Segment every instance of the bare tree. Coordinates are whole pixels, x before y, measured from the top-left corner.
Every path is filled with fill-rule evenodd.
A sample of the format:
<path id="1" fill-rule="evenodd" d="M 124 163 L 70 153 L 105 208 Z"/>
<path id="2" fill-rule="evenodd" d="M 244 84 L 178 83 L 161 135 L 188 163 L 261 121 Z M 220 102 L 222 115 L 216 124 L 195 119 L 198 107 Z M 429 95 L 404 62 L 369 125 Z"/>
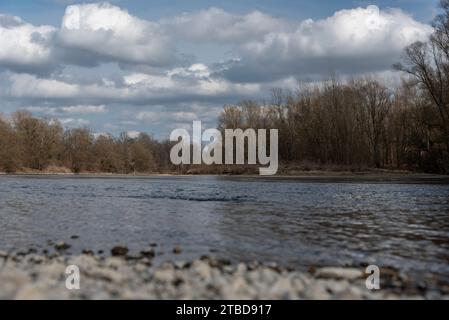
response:
<path id="1" fill-rule="evenodd" d="M 417 42 L 406 48 L 404 58 L 404 63 L 395 65 L 397 69 L 405 72 L 411 75 L 421 87 L 424 92 L 429 96 L 437 110 L 440 118 L 439 126 L 443 135 L 442 139 L 446 147 L 446 151 L 449 152 L 449 0 L 441 0 L 440 5 L 443 11 L 436 18 L 434 22 L 434 32 L 427 42 Z"/>
<path id="2" fill-rule="evenodd" d="M 371 79 L 363 79 L 357 85 L 357 91 L 361 107 L 362 117 L 365 121 L 364 126 L 372 151 L 373 162 L 377 168 L 381 168 L 381 139 L 385 129 L 386 119 L 391 106 L 391 96 L 389 90 L 378 82 Z"/>
<path id="3" fill-rule="evenodd" d="M 72 129 L 65 132 L 64 137 L 64 141 L 65 153 L 69 166 L 73 172 L 78 173 L 91 167 L 91 159 L 92 151 L 93 137 L 89 129 L 83 128 L 79 128 L 77 129 Z"/>

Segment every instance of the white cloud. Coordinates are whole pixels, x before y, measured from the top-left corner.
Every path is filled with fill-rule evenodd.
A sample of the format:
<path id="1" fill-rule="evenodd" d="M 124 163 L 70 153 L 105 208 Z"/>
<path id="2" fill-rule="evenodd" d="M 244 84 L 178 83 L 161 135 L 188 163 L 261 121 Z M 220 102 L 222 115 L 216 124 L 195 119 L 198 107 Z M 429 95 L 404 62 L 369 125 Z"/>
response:
<path id="1" fill-rule="evenodd" d="M 149 122 L 155 121 L 159 121 L 161 118 L 161 112 L 151 111 L 141 111 L 136 115 L 136 119 L 140 121 L 151 121 Z"/>
<path id="2" fill-rule="evenodd" d="M 33 106 L 25 108 L 27 110 L 31 112 L 41 113 L 47 115 L 51 116 L 63 114 L 91 115 L 96 114 L 101 114 L 107 112 L 105 105 L 97 105 L 99 106 L 91 105 L 77 105 L 75 106 L 49 107 L 50 106 Z"/>
<path id="3" fill-rule="evenodd" d="M 121 86 L 112 86 L 101 84 L 68 83 L 61 79 L 43 79 L 29 74 L 14 74 L 9 77 L 10 87 L 7 91 L 10 98 L 23 99 L 47 100 L 62 99 L 75 101 L 81 99 L 95 105 L 97 101 L 139 103 L 153 102 L 159 100 L 186 101 L 204 98 L 220 98 L 233 96 L 250 97 L 260 93 L 261 87 L 257 84 L 244 84 L 232 83 L 223 79 L 204 76 L 210 73 L 205 69 L 196 65 L 183 69 L 172 70 L 159 74 L 151 74 L 135 73 L 124 75 Z"/>
<path id="4" fill-rule="evenodd" d="M 93 134 L 94 138 L 97 139 L 101 137 L 110 138 L 113 136 L 109 133 L 103 132 L 96 132 L 94 133 Z"/>
<path id="5" fill-rule="evenodd" d="M 164 66 L 172 63 L 174 59 L 173 50 L 170 39 L 160 28 L 158 24 L 132 16 L 125 10 L 107 3 L 93 3 L 91 4 L 74 5 L 67 7 L 59 34 L 59 39 L 63 46 L 81 50 L 87 55 L 87 59 L 110 60 L 122 62 Z"/>
<path id="6" fill-rule="evenodd" d="M 250 39 L 261 39 L 267 34 L 278 31 L 290 29 L 290 23 L 281 19 L 277 19 L 258 11 L 254 11 L 244 15 L 231 14 L 219 8 L 208 8 L 210 9 L 200 11 L 196 13 L 185 13 L 176 17 L 162 20 L 161 24 L 168 32 L 186 40 L 197 42 L 223 42 L 232 44 L 246 42 Z"/>
<path id="7" fill-rule="evenodd" d="M 141 111 L 136 115 L 136 119 L 143 122 L 147 122 L 151 123 L 152 122 L 169 121 L 182 122 L 186 121 L 188 122 L 198 120 L 199 115 L 197 113 L 190 111 L 169 111 L 162 108 L 157 108 L 160 110 L 154 111 Z"/>
<path id="8" fill-rule="evenodd" d="M 177 68 L 170 70 L 167 74 L 172 77 L 173 76 L 188 77 L 192 77 L 196 79 L 205 78 L 206 78 L 210 77 L 211 73 L 209 69 L 206 65 L 200 63 L 196 63 L 187 68 Z"/>
<path id="9" fill-rule="evenodd" d="M 371 56 L 386 53 L 396 53 L 402 51 L 405 46 L 417 40 L 426 39 L 432 29 L 428 26 L 415 21 L 412 17 L 399 10 L 381 11 L 375 6 L 339 11 L 327 19 L 317 21 L 307 20 L 299 24 L 294 32 L 289 32 L 272 33 L 264 37 L 263 41 L 252 41 L 242 47 L 249 54 L 260 56 L 269 55 L 273 52 L 280 54 L 280 60 L 287 60 L 297 55 L 304 57 L 333 57 L 337 56 L 349 57 L 367 54 Z"/>
<path id="10" fill-rule="evenodd" d="M 391 64 L 399 60 L 404 47 L 416 41 L 427 39 L 432 30 L 430 26 L 418 22 L 402 11 L 397 9 L 385 11 L 381 11 L 375 5 L 364 8 L 337 11 L 333 16 L 323 20 L 314 21 L 310 19 L 302 22 L 292 31 L 273 32 L 266 34 L 262 40 L 250 41 L 239 47 L 238 51 L 242 59 L 231 64 L 230 70 L 224 73 L 230 78 L 236 81 L 253 81 L 257 79 L 266 78 L 276 79 L 288 75 L 304 75 L 330 73 L 334 68 L 342 72 L 357 73 L 361 72 L 385 70 L 391 67 Z"/>
<path id="11" fill-rule="evenodd" d="M 74 114 L 98 114 L 105 113 L 106 111 L 105 105 L 93 106 L 95 105 L 79 105 L 75 106 L 69 106 L 61 107 L 60 110 L 65 113 Z"/>
<path id="12" fill-rule="evenodd" d="M 13 74 L 10 76 L 11 86 L 9 92 L 10 96 L 20 98 L 35 98 L 39 97 L 44 98 L 69 98 L 74 97 L 79 94 L 79 85 L 67 83 L 59 80 L 37 78 L 36 76 L 27 74 Z"/>
<path id="13" fill-rule="evenodd" d="M 197 43 L 225 45 L 235 58 L 220 66 L 226 71 L 219 74 L 234 82 L 255 82 L 292 76 L 328 73 L 336 69 L 344 73 L 355 73 L 385 70 L 398 60 L 403 48 L 412 42 L 425 39 L 433 29 L 429 26 L 418 22 L 401 10 L 395 9 L 381 11 L 375 6 L 338 11 L 330 18 L 319 20 L 292 21 L 274 18 L 257 10 L 243 15 L 229 13 L 217 7 L 164 19 L 157 22 L 141 19 L 116 6 L 106 3 L 77 4 L 67 7 L 60 29 L 48 26 L 33 26 L 16 17 L 0 15 L 0 64 L 19 71 L 37 72 L 59 65 L 75 64 L 91 66 L 104 62 L 166 68 L 177 60 L 176 55 L 182 54 L 189 56 L 190 52 L 181 52 L 175 45 L 176 41 L 193 44 Z M 165 71 L 184 78 L 211 78 L 211 71 L 204 63 L 198 62 L 187 68 L 173 68 Z M 172 86 L 174 82 L 161 71 L 162 76 L 152 72 L 152 80 L 147 76 L 146 81 L 159 89 Z M 213 91 L 217 89 L 210 83 L 204 86 Z M 142 82 L 129 76 L 126 80 Z"/>
<path id="14" fill-rule="evenodd" d="M 126 133 L 129 138 L 134 139 L 138 138 L 140 134 L 140 132 L 139 131 L 131 130 L 132 131 L 127 131 L 127 133 Z"/>
<path id="15" fill-rule="evenodd" d="M 155 75 L 140 73 L 133 73 L 123 77 L 124 84 L 130 87 L 134 87 L 139 88 L 143 87 L 150 88 L 153 90 L 169 89 L 175 87 L 176 85 L 175 81 L 171 77 L 167 77 L 167 76 L 163 74 Z"/>
<path id="16" fill-rule="evenodd" d="M 49 26 L 35 26 L 25 22 L 18 17 L 0 14 L 0 65 L 16 70 L 25 71 L 36 69 L 40 69 L 52 63 L 52 51 L 51 44 L 56 28 Z"/>
<path id="17" fill-rule="evenodd" d="M 90 121 L 80 118 L 62 118 L 58 119 L 63 126 L 69 128 L 73 128 L 84 127 L 89 126 L 90 122 Z"/>

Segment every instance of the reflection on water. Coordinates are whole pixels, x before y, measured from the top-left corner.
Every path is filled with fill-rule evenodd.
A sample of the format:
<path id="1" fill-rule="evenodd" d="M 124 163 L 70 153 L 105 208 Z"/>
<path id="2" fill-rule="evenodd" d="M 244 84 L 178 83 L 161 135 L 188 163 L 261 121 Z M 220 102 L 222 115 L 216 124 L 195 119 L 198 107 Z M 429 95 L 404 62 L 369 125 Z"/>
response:
<path id="1" fill-rule="evenodd" d="M 20 249 L 31 246 L 43 248 L 48 240 L 65 240 L 72 244 L 72 253 L 83 249 L 106 250 L 121 242 L 136 250 L 158 242 L 161 252 L 180 244 L 184 250 L 182 258 L 194 258 L 214 250 L 214 255 L 235 260 L 267 260 L 297 267 L 306 267 L 312 265 L 339 265 L 365 263 L 394 266 L 417 274 L 430 272 L 445 280 L 449 279 L 449 185 L 342 183 L 307 183 L 296 181 L 274 181 L 205 177 L 174 178 L 168 177 L 141 179 L 80 179 L 57 178 L 0 177 L 0 249 Z M 79 235 L 80 239 L 70 240 L 70 235 Z"/>

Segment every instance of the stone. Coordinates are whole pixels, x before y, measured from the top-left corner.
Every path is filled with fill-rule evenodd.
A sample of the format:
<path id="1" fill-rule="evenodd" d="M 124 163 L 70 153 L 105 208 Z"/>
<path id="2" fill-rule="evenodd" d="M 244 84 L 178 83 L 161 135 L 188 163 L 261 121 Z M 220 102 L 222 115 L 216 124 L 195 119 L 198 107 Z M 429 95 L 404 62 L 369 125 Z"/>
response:
<path id="1" fill-rule="evenodd" d="M 39 269 L 39 276 L 41 280 L 49 283 L 51 281 L 57 283 L 62 279 L 66 279 L 65 278 L 66 265 L 63 264 L 55 260 L 53 260 L 48 264 L 43 264 Z"/>
<path id="2" fill-rule="evenodd" d="M 182 249 L 178 246 L 177 246 L 173 248 L 173 252 L 174 254 L 178 254 L 182 253 Z"/>
<path id="3" fill-rule="evenodd" d="M 134 268 L 135 271 L 139 273 L 140 273 L 144 272 L 148 270 L 148 266 L 144 264 L 140 263 L 137 263 Z"/>
<path id="4" fill-rule="evenodd" d="M 125 278 L 123 274 L 121 272 L 110 269 L 104 268 L 95 268 L 95 269 L 91 271 L 89 275 L 96 281 L 107 281 L 119 286 L 117 287 L 120 288 L 121 284 L 121 282 L 124 282 Z"/>
<path id="5" fill-rule="evenodd" d="M 331 295 L 322 284 L 315 281 L 311 285 L 307 286 L 304 291 L 304 295 L 306 299 L 323 300 L 327 300 L 331 298 Z"/>
<path id="6" fill-rule="evenodd" d="M 43 292 L 43 291 L 39 289 L 32 285 L 27 285 L 18 291 L 14 299 L 19 300 L 42 300 L 46 298 L 46 296 Z"/>
<path id="7" fill-rule="evenodd" d="M 28 284 L 30 280 L 26 273 L 18 270 L 12 266 L 8 266 L 8 267 L 0 269 L 0 284 L 1 282 L 0 299 L 2 300 L 11 299 L 15 298 L 17 291 Z"/>
<path id="8" fill-rule="evenodd" d="M 146 265 L 147 266 L 151 266 L 152 264 L 152 262 L 150 258 L 145 257 L 141 259 L 140 262 L 141 263 Z"/>
<path id="9" fill-rule="evenodd" d="M 136 261 L 141 259 L 141 256 L 139 255 L 127 254 L 126 256 L 126 260 L 131 261 L 133 260 Z"/>
<path id="10" fill-rule="evenodd" d="M 315 276 L 319 278 L 330 279 L 341 279 L 352 280 L 359 279 L 363 277 L 363 271 L 358 269 L 352 268 L 329 267 L 319 268 L 315 273 Z"/>
<path id="11" fill-rule="evenodd" d="M 70 248 L 71 246 L 68 244 L 62 241 L 55 243 L 54 248 L 55 246 L 55 249 L 59 250 L 63 251 L 61 250 L 66 250 Z"/>
<path id="12" fill-rule="evenodd" d="M 208 263 L 205 262 L 200 260 L 198 260 L 193 262 L 191 267 L 202 279 L 207 281 L 208 280 L 211 278 L 211 268 Z"/>
<path id="13" fill-rule="evenodd" d="M 173 269 L 166 268 L 164 269 L 159 269 L 154 272 L 153 277 L 156 281 L 164 283 L 170 283 L 174 281 L 175 279 L 175 273 Z"/>
<path id="14" fill-rule="evenodd" d="M 270 287 L 269 292 L 271 297 L 275 299 L 288 299 L 293 291 L 292 288 L 291 283 L 288 278 L 285 278 L 281 277 Z"/>
<path id="15" fill-rule="evenodd" d="M 126 256 L 129 250 L 126 246 L 116 246 L 112 248 L 111 251 L 112 256 Z"/>
<path id="16" fill-rule="evenodd" d="M 145 257 L 149 257 L 151 258 L 155 256 L 155 251 L 154 249 L 150 247 L 150 248 L 145 249 L 140 252 L 141 255 Z"/>
<path id="17" fill-rule="evenodd" d="M 118 257 L 108 257 L 105 261 L 105 266 L 109 268 L 116 269 L 117 269 L 123 266 L 124 264 L 124 260 Z"/>

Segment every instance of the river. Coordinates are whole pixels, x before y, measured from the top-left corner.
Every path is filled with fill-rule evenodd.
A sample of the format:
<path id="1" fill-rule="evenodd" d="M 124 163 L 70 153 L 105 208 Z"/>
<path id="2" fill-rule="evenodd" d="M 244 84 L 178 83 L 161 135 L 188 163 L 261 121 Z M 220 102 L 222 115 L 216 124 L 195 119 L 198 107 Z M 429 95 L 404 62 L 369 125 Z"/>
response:
<path id="1" fill-rule="evenodd" d="M 372 264 L 395 267 L 415 275 L 430 274 L 449 284 L 449 184 L 438 184 L 338 182 L 332 181 L 308 182 L 292 179 L 249 179 L 205 176 L 185 177 L 115 178 L 25 177 L 2 176 L 0 180 L 0 250 L 20 250 L 26 248 L 47 249 L 51 242 L 64 241 L 72 245 L 68 253 L 77 253 L 85 249 L 107 253 L 113 245 L 122 244 L 137 252 L 155 242 L 161 261 L 175 259 L 172 248 L 180 245 L 182 252 L 176 259 L 192 259 L 207 254 L 236 261 L 271 261 L 296 268 L 326 265 L 355 265 Z"/>

